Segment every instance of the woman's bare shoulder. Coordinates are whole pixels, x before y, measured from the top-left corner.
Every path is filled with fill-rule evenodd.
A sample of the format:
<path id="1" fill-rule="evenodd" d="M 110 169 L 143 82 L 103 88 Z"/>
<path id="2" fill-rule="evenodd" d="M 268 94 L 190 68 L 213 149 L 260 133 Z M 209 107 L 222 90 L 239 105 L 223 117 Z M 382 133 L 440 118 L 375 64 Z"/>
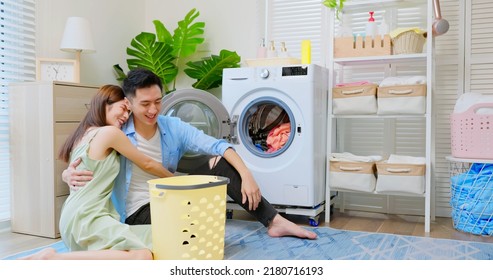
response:
<path id="1" fill-rule="evenodd" d="M 106 137 L 120 137 L 124 136 L 124 134 L 119 127 L 111 126 L 108 125 L 108 126 L 101 127 L 99 132 L 97 133 L 99 134 Z"/>

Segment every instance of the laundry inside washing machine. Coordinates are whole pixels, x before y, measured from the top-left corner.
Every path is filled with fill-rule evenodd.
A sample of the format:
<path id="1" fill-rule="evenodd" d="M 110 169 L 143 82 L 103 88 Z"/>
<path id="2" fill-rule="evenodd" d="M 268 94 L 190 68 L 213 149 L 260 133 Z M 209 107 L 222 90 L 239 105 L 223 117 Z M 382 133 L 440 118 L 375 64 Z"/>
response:
<path id="1" fill-rule="evenodd" d="M 290 142 L 292 129 L 289 114 L 280 105 L 272 103 L 263 103 L 251 107 L 248 111 L 249 116 L 246 118 L 247 122 L 247 133 L 252 145 L 256 150 L 257 152 L 270 154 L 271 153 L 281 152 L 286 146 Z"/>

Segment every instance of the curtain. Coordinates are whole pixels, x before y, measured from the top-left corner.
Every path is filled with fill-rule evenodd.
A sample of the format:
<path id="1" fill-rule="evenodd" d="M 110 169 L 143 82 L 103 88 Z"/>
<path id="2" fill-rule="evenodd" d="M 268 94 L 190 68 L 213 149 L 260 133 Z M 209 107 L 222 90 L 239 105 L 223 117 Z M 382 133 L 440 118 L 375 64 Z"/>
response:
<path id="1" fill-rule="evenodd" d="M 0 221 L 10 220 L 10 202 L 9 135 L 9 104 L 8 85 L 11 83 L 29 81 L 35 80 L 35 0 L 4 0 L 0 2 Z"/>

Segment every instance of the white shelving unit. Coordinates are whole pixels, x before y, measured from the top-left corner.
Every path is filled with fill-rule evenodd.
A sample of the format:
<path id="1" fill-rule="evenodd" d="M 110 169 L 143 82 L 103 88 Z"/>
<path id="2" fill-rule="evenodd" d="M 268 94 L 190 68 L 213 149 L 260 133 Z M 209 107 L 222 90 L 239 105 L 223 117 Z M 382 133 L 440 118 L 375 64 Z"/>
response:
<path id="1" fill-rule="evenodd" d="M 430 223 L 434 216 L 431 205 L 433 193 L 431 168 L 433 155 L 432 147 L 433 143 L 433 112 L 432 108 L 433 76 L 433 41 L 429 35 L 423 53 L 379 56 L 337 58 L 333 57 L 334 49 L 333 44 L 329 44 L 327 67 L 330 73 L 329 80 L 328 133 L 328 141 L 327 145 L 328 155 L 332 152 L 353 152 L 344 149 L 344 135 L 337 135 L 338 126 L 343 126 L 346 121 L 353 119 L 382 120 L 388 128 L 396 126 L 395 121 L 404 119 L 423 123 L 425 136 L 422 144 L 425 148 L 422 156 L 426 158 L 425 181 L 425 194 L 415 195 L 424 199 L 424 229 L 427 234 L 430 230 Z M 348 76 L 344 72 L 347 68 L 360 67 L 364 73 L 365 67 L 381 67 L 381 73 L 368 72 L 375 83 L 379 83 L 383 77 L 392 76 L 396 66 L 408 64 L 419 65 L 427 76 L 426 113 L 422 115 L 336 115 L 332 114 L 332 89 L 336 83 L 347 82 L 344 77 Z M 421 5 L 426 8 L 425 21 L 428 34 L 432 34 L 433 11 L 432 0 L 410 1 L 397 0 L 380 3 L 373 9 L 391 11 L 390 31 L 398 27 L 403 27 L 398 18 L 400 14 L 398 9 L 406 9 Z M 375 2 L 361 1 L 346 1 L 345 13 L 357 13 L 362 14 L 366 13 L 375 6 Z M 334 42 L 336 21 L 333 11 L 329 16 L 329 42 Z M 335 191 L 339 193 L 348 191 L 330 188 L 330 175 L 328 175 L 326 186 L 326 201 L 333 201 L 332 197 Z M 326 211 L 325 220 L 330 223 L 330 211 Z M 396 195 L 409 196 L 412 194 L 396 193 L 388 194 L 383 195 Z M 396 141 L 391 136 L 387 141 Z M 361 73 L 359 73 L 357 77 L 361 77 Z"/>

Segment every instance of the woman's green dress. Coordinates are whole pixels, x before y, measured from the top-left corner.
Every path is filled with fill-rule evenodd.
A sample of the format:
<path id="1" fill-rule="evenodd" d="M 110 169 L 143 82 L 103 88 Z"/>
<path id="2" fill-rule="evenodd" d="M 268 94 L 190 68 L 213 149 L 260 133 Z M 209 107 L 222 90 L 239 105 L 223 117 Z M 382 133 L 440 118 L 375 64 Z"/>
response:
<path id="1" fill-rule="evenodd" d="M 93 179 L 84 186 L 75 191 L 72 191 L 63 206 L 59 225 L 62 238 L 67 247 L 72 251 L 112 249 L 119 250 L 141 249 L 145 248 L 152 249 L 151 225 L 129 225 L 121 223 L 117 212 L 111 200 L 111 195 L 115 179 L 120 169 L 119 156 L 114 149 L 104 160 L 92 160 L 88 155 L 90 143 L 101 127 L 90 131 L 83 138 L 78 146 L 71 152 L 71 161 L 81 157 L 83 162 L 76 169 L 93 170 Z"/>

